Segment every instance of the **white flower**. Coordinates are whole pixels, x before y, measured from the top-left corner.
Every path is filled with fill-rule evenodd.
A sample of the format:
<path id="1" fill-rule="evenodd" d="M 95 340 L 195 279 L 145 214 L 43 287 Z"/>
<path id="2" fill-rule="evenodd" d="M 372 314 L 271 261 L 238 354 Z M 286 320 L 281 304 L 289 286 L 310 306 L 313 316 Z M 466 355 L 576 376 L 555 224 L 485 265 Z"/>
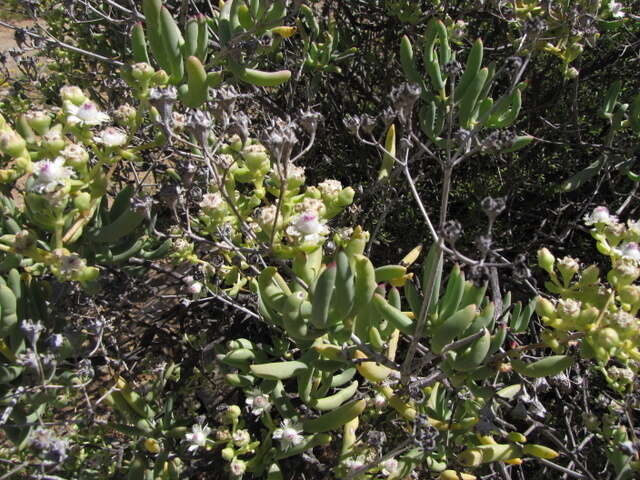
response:
<path id="1" fill-rule="evenodd" d="M 326 208 L 322 200 L 314 198 L 306 197 L 303 201 L 295 205 L 295 212 L 305 212 L 310 211 L 320 215 L 324 214 Z"/>
<path id="2" fill-rule="evenodd" d="M 306 211 L 293 218 L 290 225 L 287 229 L 287 234 L 295 238 L 300 238 L 303 243 L 316 243 L 321 240 L 321 236 L 329 233 L 327 227 L 319 221 L 319 217 L 317 213 L 312 211 Z"/>
<path id="3" fill-rule="evenodd" d="M 345 467 L 351 472 L 349 473 L 353 473 L 357 471 L 364 466 L 364 462 L 360 460 L 348 459 L 344 462 Z"/>
<path id="4" fill-rule="evenodd" d="M 383 467 L 381 473 L 386 476 L 389 476 L 394 474 L 398 472 L 399 470 L 399 463 L 395 458 L 391 458 L 386 460 L 380 465 Z"/>
<path id="5" fill-rule="evenodd" d="M 272 406 L 267 395 L 256 392 L 257 393 L 249 393 L 245 401 L 246 404 L 251 413 L 256 416 L 262 415 L 262 413 L 270 411 Z"/>
<path id="6" fill-rule="evenodd" d="M 271 205 L 260 208 L 257 213 L 257 219 L 258 223 L 262 226 L 272 226 L 276 217 L 277 207 L 274 205 Z"/>
<path id="7" fill-rule="evenodd" d="M 621 18 L 625 16 L 625 12 L 622 9 L 623 5 L 619 2 L 613 1 L 611 1 L 609 5 L 609 9 L 613 18 Z"/>
<path id="8" fill-rule="evenodd" d="M 328 179 L 318 184 L 318 188 L 321 192 L 323 197 L 330 197 L 328 198 L 334 197 L 342 191 L 343 187 L 340 181 L 331 179 Z"/>
<path id="9" fill-rule="evenodd" d="M 200 447 L 204 448 L 206 445 L 208 438 L 207 438 L 211 431 L 211 429 L 206 425 L 194 424 L 192 428 L 192 432 L 185 435 L 185 439 L 192 444 L 188 447 L 188 451 L 193 452 L 197 451 Z"/>
<path id="10" fill-rule="evenodd" d="M 64 166 L 65 162 L 65 159 L 61 157 L 56 157 L 53 161 L 45 160 L 37 162 L 33 166 L 33 173 L 35 176 L 35 182 L 33 188 L 33 190 L 40 193 L 45 192 L 53 192 L 58 186 L 62 185 L 72 176 L 73 172 L 69 167 Z"/>
<path id="11" fill-rule="evenodd" d="M 88 159 L 88 154 L 86 150 L 82 146 L 75 144 L 68 144 L 60 153 L 66 160 L 75 163 L 85 163 Z"/>
<path id="12" fill-rule="evenodd" d="M 78 106 L 68 101 L 64 102 L 64 108 L 67 115 L 67 122 L 69 125 L 92 126 L 96 126 L 108 121 L 110 118 L 107 114 L 100 112 L 94 102 L 87 100 Z"/>
<path id="13" fill-rule="evenodd" d="M 197 295 L 202 291 L 203 285 L 201 282 L 195 281 L 190 283 L 189 283 L 186 288 L 186 289 L 188 293 L 193 295 Z"/>
<path id="14" fill-rule="evenodd" d="M 126 144 L 127 140 L 127 136 L 125 132 L 119 128 L 111 127 L 107 127 L 98 134 L 94 139 L 95 142 L 102 144 L 107 147 L 120 147 Z"/>
<path id="15" fill-rule="evenodd" d="M 281 428 L 276 429 L 273 433 L 272 438 L 280 441 L 282 449 L 285 451 L 292 447 L 299 445 L 304 441 L 304 437 L 300 434 L 302 431 L 302 427 L 299 423 L 293 422 L 288 418 L 281 421 Z"/>
<path id="16" fill-rule="evenodd" d="M 630 259 L 640 263 L 640 249 L 637 243 L 633 242 L 629 242 L 622 245 L 620 252 L 622 257 L 626 259 Z"/>
<path id="17" fill-rule="evenodd" d="M 467 23 L 462 20 L 457 20 L 454 24 L 451 33 L 452 38 L 455 40 L 462 40 L 466 33 Z"/>
<path id="18" fill-rule="evenodd" d="M 376 394 L 374 398 L 374 405 L 377 409 L 381 409 L 385 407 L 387 400 L 385 396 L 381 394 Z"/>
<path id="19" fill-rule="evenodd" d="M 585 216 L 584 221 L 586 225 L 591 225 L 600 224 L 611 225 L 617 223 L 618 220 L 616 216 L 610 214 L 608 208 L 603 206 L 599 206 L 594 209 L 592 213 Z"/>
<path id="20" fill-rule="evenodd" d="M 208 193 L 204 195 L 202 201 L 198 204 L 202 209 L 209 210 L 215 210 L 222 206 L 224 202 L 222 195 L 218 192 L 213 193 Z"/>
<path id="21" fill-rule="evenodd" d="M 240 476 L 244 474 L 246 470 L 246 462 L 242 460 L 235 458 L 230 462 L 229 468 L 233 476 Z"/>
<path id="22" fill-rule="evenodd" d="M 247 429 L 237 429 L 232 435 L 232 439 L 234 443 L 237 447 L 242 447 L 250 443 L 250 435 Z"/>
<path id="23" fill-rule="evenodd" d="M 59 258 L 60 264 L 59 269 L 61 274 L 66 275 L 72 275 L 81 271 L 86 265 L 84 260 L 76 253 L 70 253 L 65 249 L 58 249 L 61 251 L 55 250 L 54 253 Z"/>
<path id="24" fill-rule="evenodd" d="M 86 97 L 83 92 L 79 87 L 75 86 L 63 86 L 60 90 L 59 94 L 63 101 L 69 101 L 75 104 L 79 104 L 86 100 Z"/>
<path id="25" fill-rule="evenodd" d="M 640 237 L 640 221 L 631 220 L 627 220 L 627 225 L 629 234 L 634 235 L 632 236 Z"/>
<path id="26" fill-rule="evenodd" d="M 295 180 L 299 182 L 303 183 L 305 179 L 305 169 L 306 168 L 293 165 L 289 165 L 287 173 L 288 175 L 288 179 Z"/>
<path id="27" fill-rule="evenodd" d="M 135 118 L 136 113 L 136 109 L 126 102 L 125 104 L 119 106 L 113 113 L 115 119 L 120 123 L 125 124 L 131 119 Z"/>

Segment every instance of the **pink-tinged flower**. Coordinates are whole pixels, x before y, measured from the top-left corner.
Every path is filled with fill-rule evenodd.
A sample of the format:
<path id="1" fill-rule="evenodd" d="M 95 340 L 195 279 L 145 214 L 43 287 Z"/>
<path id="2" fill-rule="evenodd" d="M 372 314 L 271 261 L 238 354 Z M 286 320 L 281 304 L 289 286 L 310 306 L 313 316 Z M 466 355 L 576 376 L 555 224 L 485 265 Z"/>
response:
<path id="1" fill-rule="evenodd" d="M 637 243 L 633 242 L 629 242 L 622 245 L 621 252 L 621 256 L 626 259 L 630 259 L 640 263 L 640 249 Z"/>
<path id="2" fill-rule="evenodd" d="M 622 18 L 626 15 L 622 8 L 623 6 L 620 2 L 612 1 L 609 4 L 609 9 L 613 18 Z"/>
<path id="3" fill-rule="evenodd" d="M 249 410 L 253 415 L 257 416 L 262 415 L 262 413 L 270 411 L 272 406 L 267 395 L 258 392 L 248 394 L 245 402 Z"/>
<path id="4" fill-rule="evenodd" d="M 235 458 L 230 462 L 229 468 L 232 475 L 236 476 L 240 476 L 244 474 L 246 470 L 246 462 L 242 460 Z"/>
<path id="5" fill-rule="evenodd" d="M 213 193 L 208 193 L 203 196 L 202 200 L 198 205 L 204 210 L 215 210 L 221 207 L 224 203 L 223 196 L 218 192 Z"/>
<path id="6" fill-rule="evenodd" d="M 322 236 L 329 233 L 327 228 L 324 224 L 320 222 L 318 214 L 312 211 L 306 211 L 293 218 L 287 230 L 287 234 L 299 240 L 304 243 L 316 243 L 322 239 Z"/>
<path id="7" fill-rule="evenodd" d="M 592 213 L 585 216 L 584 221 L 586 225 L 594 225 L 598 224 L 611 225 L 617 223 L 618 219 L 615 215 L 611 215 L 607 207 L 599 206 L 594 209 Z"/>
<path id="8" fill-rule="evenodd" d="M 53 191 L 63 184 L 72 176 L 73 172 L 70 168 L 65 166 L 65 159 L 61 157 L 57 157 L 52 161 L 48 160 L 44 160 L 37 162 L 33 165 L 33 172 L 35 179 L 32 189 L 38 193 L 49 192 Z"/>
<path id="9" fill-rule="evenodd" d="M 400 466 L 398 461 L 394 458 L 390 458 L 381 463 L 382 468 L 383 466 L 381 473 L 385 476 L 390 476 L 395 474 L 399 472 Z"/>
<path id="10" fill-rule="evenodd" d="M 192 432 L 185 435 L 185 440 L 191 444 L 188 448 L 188 451 L 193 452 L 197 451 L 199 447 L 202 448 L 206 447 L 208 436 L 211 432 L 211 429 L 206 425 L 194 424 L 192 428 Z"/>
<path id="11" fill-rule="evenodd" d="M 302 426 L 298 423 L 291 421 L 291 419 L 284 419 L 281 423 L 281 428 L 276 429 L 273 433 L 272 438 L 280 441 L 282 449 L 285 451 L 292 447 L 299 445 L 304 441 L 304 437 L 301 434 L 302 430 Z"/>
<path id="12" fill-rule="evenodd" d="M 126 133 L 122 130 L 118 128 L 112 127 L 107 127 L 98 134 L 94 139 L 95 142 L 111 148 L 116 147 L 121 147 L 127 143 L 127 137 Z"/>
<path id="13" fill-rule="evenodd" d="M 69 125 L 92 126 L 100 125 L 110 120 L 109 115 L 99 111 L 95 103 L 89 100 L 85 100 L 81 105 L 76 105 L 70 102 L 64 102 L 64 109 L 67 116 L 66 120 Z"/>
<path id="14" fill-rule="evenodd" d="M 202 291 L 203 285 L 202 283 L 197 281 L 192 281 L 194 282 L 189 283 L 186 288 L 187 292 L 192 295 L 198 295 Z"/>

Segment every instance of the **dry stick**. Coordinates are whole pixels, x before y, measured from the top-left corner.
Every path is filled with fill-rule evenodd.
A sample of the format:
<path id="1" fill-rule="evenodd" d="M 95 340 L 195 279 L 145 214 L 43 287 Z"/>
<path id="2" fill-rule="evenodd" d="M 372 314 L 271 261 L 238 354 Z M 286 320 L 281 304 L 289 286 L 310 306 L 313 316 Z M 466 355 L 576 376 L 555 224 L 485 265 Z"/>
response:
<path id="1" fill-rule="evenodd" d="M 558 439 L 551 431 L 547 429 L 544 425 L 540 424 L 539 427 L 541 427 L 542 433 L 553 441 L 556 445 L 558 447 L 571 458 L 576 465 L 584 472 L 590 480 L 597 480 L 590 472 L 582 462 L 578 459 L 575 453 L 567 449 L 563 442 Z"/>
<path id="2" fill-rule="evenodd" d="M 537 461 L 545 465 L 562 472 L 566 475 L 575 478 L 580 479 L 584 479 L 588 478 L 588 477 L 578 472 L 568 469 L 570 468 L 563 467 L 548 460 L 542 458 L 538 458 Z"/>
<path id="3" fill-rule="evenodd" d="M 56 39 L 48 38 L 25 29 L 7 23 L 0 20 L 0 26 L 15 30 L 23 30 L 25 34 L 35 38 L 81 54 L 92 57 L 97 59 L 120 67 L 121 66 L 125 65 L 124 63 L 80 48 L 74 46 L 60 41 Z"/>

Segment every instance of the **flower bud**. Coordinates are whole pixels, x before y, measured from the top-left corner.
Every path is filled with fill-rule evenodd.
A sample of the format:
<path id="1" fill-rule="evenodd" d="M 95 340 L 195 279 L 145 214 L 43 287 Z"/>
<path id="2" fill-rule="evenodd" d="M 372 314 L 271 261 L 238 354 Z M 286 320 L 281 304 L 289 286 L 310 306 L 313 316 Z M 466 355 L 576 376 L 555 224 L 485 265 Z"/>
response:
<path id="1" fill-rule="evenodd" d="M 238 429 L 232 434 L 232 438 L 234 443 L 236 447 L 243 447 L 249 444 L 250 440 L 250 435 L 247 429 Z"/>
<path id="2" fill-rule="evenodd" d="M 90 210 L 91 206 L 91 195 L 87 192 L 80 192 L 75 196 L 74 201 L 74 206 L 79 210 L 83 212 Z"/>
<path id="3" fill-rule="evenodd" d="M 571 80 L 576 79 L 579 75 L 580 74 L 579 70 L 574 67 L 570 67 L 565 71 L 564 75 L 566 79 Z"/>
<path id="4" fill-rule="evenodd" d="M 51 124 L 52 118 L 46 112 L 40 111 L 30 111 L 25 114 L 25 118 L 28 124 L 38 135 L 42 135 L 46 133 L 49 129 Z"/>
<path id="5" fill-rule="evenodd" d="M 535 310 L 537 314 L 541 317 L 547 317 L 551 318 L 555 316 L 555 308 L 552 302 L 547 299 L 542 297 L 538 297 L 537 300 Z"/>
<path id="6" fill-rule="evenodd" d="M 632 305 L 637 304 L 640 300 L 640 286 L 634 285 L 628 285 L 621 289 L 619 293 L 620 298 L 621 302 Z"/>
<path id="7" fill-rule="evenodd" d="M 144 446 L 146 450 L 150 453 L 155 454 L 159 453 L 161 451 L 161 447 L 159 442 L 154 438 L 146 438 L 144 441 Z"/>
<path id="8" fill-rule="evenodd" d="M 52 155 L 56 155 L 64 148 L 66 143 L 64 138 L 62 134 L 62 124 L 56 124 L 44 135 L 42 137 L 42 145 L 48 153 Z"/>
<path id="9" fill-rule="evenodd" d="M 543 248 L 538 251 L 538 265 L 544 270 L 551 274 L 553 271 L 555 262 L 555 258 L 547 248 Z"/>
<path id="10" fill-rule="evenodd" d="M 152 75 L 150 83 L 151 85 L 156 87 L 161 86 L 166 86 L 169 80 L 169 75 L 163 70 L 158 70 Z"/>
<path id="11" fill-rule="evenodd" d="M 131 68 L 131 73 L 134 79 L 141 81 L 145 81 L 151 79 L 155 71 L 152 66 L 144 62 L 134 64 Z"/>
<path id="12" fill-rule="evenodd" d="M 136 120 L 137 112 L 135 108 L 128 104 L 123 104 L 116 109 L 113 113 L 114 118 L 119 125 L 127 127 L 132 126 Z"/>
<path id="13" fill-rule="evenodd" d="M 75 86 L 65 86 L 60 89 L 60 96 L 63 101 L 67 100 L 76 105 L 80 105 L 85 102 L 87 98 L 79 87 Z"/>
<path id="14" fill-rule="evenodd" d="M 241 410 L 239 406 L 235 405 L 229 405 L 224 413 L 224 420 L 229 421 L 227 422 L 232 422 L 238 419 L 241 415 Z"/>
<path id="15" fill-rule="evenodd" d="M 606 327 L 595 333 L 594 337 L 596 343 L 600 346 L 604 348 L 608 351 L 618 346 L 620 342 L 619 335 L 617 331 L 610 327 Z"/>
<path id="16" fill-rule="evenodd" d="M 600 311 L 595 307 L 589 307 L 589 308 L 582 310 L 579 315 L 577 323 L 581 325 L 583 328 L 588 326 L 595 322 L 600 314 Z"/>
<path id="17" fill-rule="evenodd" d="M 79 272 L 77 280 L 82 283 L 85 283 L 95 281 L 98 277 L 100 272 L 98 268 L 90 266 L 84 268 Z"/>
<path id="18" fill-rule="evenodd" d="M 235 134 L 230 137 L 228 142 L 228 146 L 231 150 L 235 152 L 239 152 L 242 150 L 243 144 L 241 137 L 237 134 Z"/>
<path id="19" fill-rule="evenodd" d="M 564 284 L 568 285 L 578 271 L 579 269 L 579 265 L 577 261 L 571 257 L 566 256 L 557 262 L 557 267 L 562 277 Z"/>
<path id="20" fill-rule="evenodd" d="M 270 165 L 269 159 L 265 146 L 258 144 L 246 146 L 242 151 L 243 158 L 248 168 L 252 171 L 267 171 Z"/>
<path id="21" fill-rule="evenodd" d="M 235 452 L 233 448 L 229 447 L 222 449 L 221 454 L 222 458 L 227 461 L 228 461 L 232 460 L 235 456 Z"/>
<path id="22" fill-rule="evenodd" d="M 79 170 L 83 170 L 87 163 L 89 159 L 89 155 L 85 149 L 81 146 L 76 144 L 68 144 L 60 153 L 64 158 L 66 164 L 74 168 Z"/>
<path id="23" fill-rule="evenodd" d="M 25 152 L 26 144 L 25 140 L 16 132 L 12 130 L 5 130 L 0 132 L 0 151 L 5 154 L 11 157 L 15 158 L 22 155 Z"/>

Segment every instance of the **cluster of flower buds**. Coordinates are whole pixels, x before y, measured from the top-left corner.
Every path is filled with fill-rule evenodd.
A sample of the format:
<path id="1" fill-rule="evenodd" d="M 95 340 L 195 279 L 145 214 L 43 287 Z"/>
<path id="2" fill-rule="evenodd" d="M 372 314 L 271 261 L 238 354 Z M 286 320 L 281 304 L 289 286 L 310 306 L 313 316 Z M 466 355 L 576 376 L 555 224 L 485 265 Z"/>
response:
<path id="1" fill-rule="evenodd" d="M 323 243 L 329 233 L 327 222 L 340 213 L 353 202 L 354 190 L 350 187 L 344 188 L 338 180 L 326 180 L 315 186 L 305 187 L 305 169 L 289 163 L 272 162 L 268 150 L 256 140 L 248 139 L 244 144 L 238 136 L 233 135 L 214 160 L 214 167 L 220 178 L 224 178 L 224 185 L 212 184 L 209 192 L 204 195 L 199 205 L 201 209 L 199 220 L 204 231 L 213 238 L 220 241 L 232 240 L 248 247 L 256 247 L 256 242 L 270 244 L 275 252 L 282 257 L 291 258 L 299 251 L 313 250 Z M 252 185 L 251 190 L 240 184 Z"/>
<path id="2" fill-rule="evenodd" d="M 606 207 L 601 206 L 585 217 L 585 223 L 592 227 L 591 233 L 597 243 L 597 247 L 600 252 L 610 257 L 612 267 L 606 276 L 606 284 L 602 279 L 598 267 L 593 265 L 582 268 L 576 259 L 565 257 L 558 260 L 545 248 L 538 252 L 538 265 L 549 274 L 550 280 L 545 283 L 546 289 L 560 297 L 556 302 L 542 297 L 538 300 L 536 311 L 547 328 L 542 335 L 544 343 L 560 354 L 572 340 L 582 338 L 582 355 L 588 358 L 594 358 L 603 368 L 613 357 L 622 364 L 623 368 L 613 367 L 603 371 L 612 388 L 624 390 L 633 380 L 640 365 L 640 322 L 636 316 L 640 307 L 640 286 L 633 283 L 640 275 L 640 250 L 636 242 L 640 239 L 640 223 L 631 220 L 625 225 L 609 212 Z"/>

